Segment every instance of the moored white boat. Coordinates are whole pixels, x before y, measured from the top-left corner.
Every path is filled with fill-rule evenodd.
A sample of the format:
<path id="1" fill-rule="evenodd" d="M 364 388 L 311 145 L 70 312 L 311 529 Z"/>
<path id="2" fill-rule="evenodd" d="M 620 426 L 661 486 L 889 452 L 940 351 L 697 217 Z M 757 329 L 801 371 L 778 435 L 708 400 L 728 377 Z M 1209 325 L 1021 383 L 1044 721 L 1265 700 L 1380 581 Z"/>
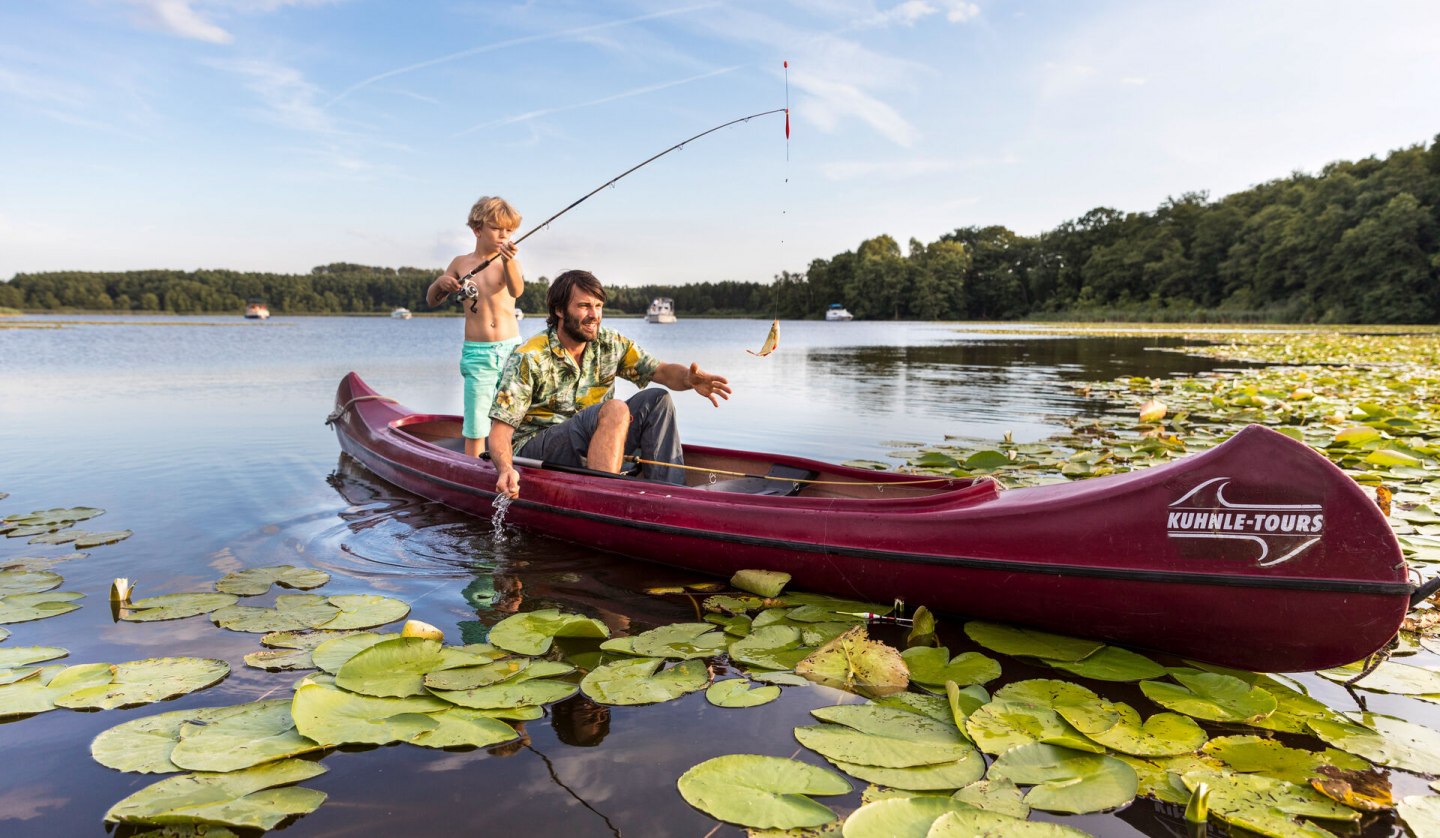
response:
<path id="1" fill-rule="evenodd" d="M 244 313 L 245 319 L 255 319 L 264 320 L 269 318 L 270 313 L 266 304 L 262 301 L 258 299 L 251 299 L 247 303 Z"/>
<path id="2" fill-rule="evenodd" d="M 652 323 L 676 323 L 673 300 L 669 298 L 655 298 L 650 305 L 646 314 L 646 321 Z"/>
<path id="3" fill-rule="evenodd" d="M 825 314 L 825 320 L 833 322 L 840 322 L 853 320 L 853 316 L 841 303 L 834 303 L 830 305 Z"/>
<path id="4" fill-rule="evenodd" d="M 390 317 L 397 319 L 402 319 L 406 320 L 411 319 L 412 313 L 406 308 L 402 307 L 398 307 L 392 311 Z"/>

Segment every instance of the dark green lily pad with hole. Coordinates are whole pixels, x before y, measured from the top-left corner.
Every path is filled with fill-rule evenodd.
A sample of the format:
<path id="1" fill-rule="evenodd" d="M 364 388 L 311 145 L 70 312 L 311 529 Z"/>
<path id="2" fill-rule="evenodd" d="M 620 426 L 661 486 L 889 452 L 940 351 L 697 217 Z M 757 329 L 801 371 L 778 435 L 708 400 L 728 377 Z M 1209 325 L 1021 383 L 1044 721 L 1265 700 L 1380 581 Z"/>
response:
<path id="1" fill-rule="evenodd" d="M 947 647 L 917 646 L 906 649 L 902 654 L 913 681 L 926 686 L 943 688 L 947 681 L 952 681 L 961 686 L 982 685 L 1000 677 L 1001 667 L 998 661 L 978 652 L 966 652 L 951 658 Z"/>
<path id="2" fill-rule="evenodd" d="M 709 686 L 706 691 L 706 700 L 715 706 L 727 708 L 746 708 L 764 705 L 778 698 L 781 691 L 778 686 L 771 685 L 755 686 L 745 679 L 737 678 L 717 681 Z"/>
<path id="3" fill-rule="evenodd" d="M 230 573 L 215 583 L 216 591 L 243 596 L 255 596 L 267 593 L 273 585 L 294 589 L 308 590 L 320 587 L 329 581 L 330 575 L 323 571 L 307 568 L 299 568 L 287 565 L 280 565 L 246 569 Z"/>
<path id="4" fill-rule="evenodd" d="M 487 639 L 493 645 L 514 653 L 537 656 L 547 653 L 556 637 L 587 638 L 605 639 L 610 636 L 609 629 L 601 621 L 576 614 L 565 614 L 556 609 L 542 609 L 516 614 L 502 620 L 491 629 Z"/>
<path id="5" fill-rule="evenodd" d="M 0 597 L 0 623 L 9 624 L 32 621 L 60 615 L 76 610 L 81 606 L 74 602 L 85 595 L 78 592 L 55 591 L 48 592 L 16 594 Z"/>
<path id="6" fill-rule="evenodd" d="M 1333 801 L 1307 786 L 1301 786 L 1272 778 L 1249 774 L 1192 771 L 1183 775 L 1183 783 L 1192 791 L 1202 782 L 1209 788 L 1208 805 L 1211 816 L 1264 835 L 1277 836 L 1312 836 L 1320 838 L 1334 834 L 1298 819 L 1310 817 L 1347 822 L 1359 821 L 1360 813 Z"/>
<path id="7" fill-rule="evenodd" d="M 709 681 L 708 671 L 703 661 L 697 660 L 684 661 L 668 669 L 660 670 L 665 661 L 657 658 L 640 658 L 604 664 L 587 674 L 579 684 L 582 692 L 597 703 L 616 705 L 638 705 L 668 701 L 705 688 Z"/>
<path id="8" fill-rule="evenodd" d="M 123 799 L 106 813 L 105 821 L 115 823 L 150 824 L 207 823 L 240 828 L 270 830 L 288 818 L 307 814 L 319 807 L 326 797 L 325 793 L 289 785 L 323 774 L 327 770 L 318 763 L 295 759 L 286 759 L 231 773 L 199 773 L 164 779 Z"/>
<path id="9" fill-rule="evenodd" d="M 796 673 L 814 682 L 872 697 L 884 696 L 901 692 L 907 688 L 910 676 L 905 660 L 897 649 L 882 642 L 870 640 L 865 625 L 858 625 L 849 629 L 796 664 L 794 668 Z"/>
<path id="10" fill-rule="evenodd" d="M 63 584 L 63 577 L 53 572 L 16 569 L 0 570 L 0 597 L 22 594 L 40 593 L 53 590 Z"/>
<path id="11" fill-rule="evenodd" d="M 1112 750 L 1140 757 L 1170 756 L 1194 752 L 1207 742 L 1208 734 L 1188 716 L 1172 713 L 1157 713 L 1142 723 L 1139 713 L 1129 705 L 1098 699 L 1095 703 L 1059 705 L 1054 708 L 1065 720 L 1090 739 Z"/>
<path id="12" fill-rule="evenodd" d="M 177 731 L 178 741 L 169 755 L 170 761 L 181 769 L 192 771 L 227 772 L 248 768 L 263 763 L 322 750 L 322 746 L 298 733 L 291 712 L 291 701 L 287 699 L 273 699 L 222 708 L 202 720 L 183 720 Z"/>
<path id="13" fill-rule="evenodd" d="M 965 624 L 964 631 L 976 643 L 992 651 L 1012 656 L 1044 658 L 1048 661 L 1079 661 L 1098 651 L 1105 645 L 1101 642 L 981 621 L 972 621 Z"/>
<path id="14" fill-rule="evenodd" d="M 132 601 L 121 608 L 120 619 L 133 622 L 144 622 L 180 619 L 212 612 L 235 603 L 238 598 L 232 594 L 207 592 L 203 593 L 181 593 L 160 595 Z"/>
<path id="15" fill-rule="evenodd" d="M 56 699 L 55 705 L 74 709 L 113 709 L 151 703 L 201 690 L 224 679 L 230 672 L 227 662 L 218 659 L 187 657 L 164 657 L 147 659 L 117 664 L 108 683 L 92 685 L 66 694 Z"/>
<path id="16" fill-rule="evenodd" d="M 718 757 L 703 762 L 686 771 L 676 783 L 680 793 L 690 805 L 722 821 L 756 829 L 795 829 L 820 826 L 836 820 L 835 813 L 809 796 L 847 794 L 853 789 L 848 781 L 831 771 L 794 760 L 770 756 L 737 754 Z"/>
<path id="17" fill-rule="evenodd" d="M 1204 720 L 1231 723 L 1254 723 L 1273 713 L 1278 706 L 1274 696 L 1259 687 L 1253 687 L 1238 678 L 1217 673 L 1190 670 L 1171 672 L 1179 685 L 1154 680 L 1141 682 L 1140 687 L 1148 698 L 1167 709 Z"/>
<path id="18" fill-rule="evenodd" d="M 8 669 L 60 658 L 68 656 L 68 650 L 59 647 L 37 646 L 17 646 L 13 647 L 0 648 L 0 670 Z"/>
<path id="19" fill-rule="evenodd" d="M 1102 811 L 1125 805 L 1134 799 L 1138 790 L 1138 777 L 1133 768 L 1124 762 L 1107 755 L 1083 752 L 1041 743 L 1019 746 L 1000 755 L 990 769 L 988 776 L 992 779 L 1009 779 L 1017 784 L 1035 786 L 1025 795 L 1025 803 L 1033 808 L 1049 811 L 1077 814 Z"/>
<path id="20" fill-rule="evenodd" d="M 298 687 L 292 701 L 291 711 L 299 734 L 323 745 L 366 744 L 383 745 L 395 742 L 407 742 L 439 725 L 429 714 L 446 710 L 453 706 L 433 696 L 385 698 L 358 695 L 335 687 L 309 683 Z"/>

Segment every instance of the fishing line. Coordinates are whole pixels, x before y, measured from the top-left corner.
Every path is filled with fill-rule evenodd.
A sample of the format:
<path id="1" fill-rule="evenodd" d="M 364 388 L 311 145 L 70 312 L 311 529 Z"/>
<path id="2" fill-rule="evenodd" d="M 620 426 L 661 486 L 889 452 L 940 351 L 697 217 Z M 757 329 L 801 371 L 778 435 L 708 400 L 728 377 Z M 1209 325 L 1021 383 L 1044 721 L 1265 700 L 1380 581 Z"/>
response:
<path id="1" fill-rule="evenodd" d="M 554 221 L 604 189 L 612 186 L 628 175 L 664 156 L 683 147 L 696 140 L 727 127 L 756 118 L 777 113 L 786 113 L 786 131 L 788 140 L 789 129 L 788 106 L 784 108 L 768 110 L 732 120 L 697 134 L 670 147 L 650 157 L 602 184 L 534 227 L 524 235 L 514 240 L 513 244 L 517 245 L 536 232 L 547 227 Z M 463 285 L 493 262 L 495 256 L 485 260 L 460 279 L 463 288 L 452 297 L 458 297 L 465 292 Z"/>

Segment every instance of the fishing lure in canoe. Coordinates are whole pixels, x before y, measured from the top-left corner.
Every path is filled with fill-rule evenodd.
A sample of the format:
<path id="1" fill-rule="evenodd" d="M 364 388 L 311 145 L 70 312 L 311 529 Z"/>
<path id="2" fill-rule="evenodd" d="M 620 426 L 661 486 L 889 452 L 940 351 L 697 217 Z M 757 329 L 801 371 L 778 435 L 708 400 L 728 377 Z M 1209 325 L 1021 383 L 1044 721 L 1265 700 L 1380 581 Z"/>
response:
<path id="1" fill-rule="evenodd" d="M 746 349 L 747 353 L 761 357 L 769 355 L 777 348 L 779 332 L 778 319 L 772 321 L 772 324 L 768 334 L 759 352 Z"/>
<path id="2" fill-rule="evenodd" d="M 789 109 L 786 107 L 757 113 L 729 121 L 688 138 L 656 154 L 607 181 L 534 227 L 525 234 L 514 240 L 513 244 L 518 245 L 536 232 L 547 227 L 554 221 L 605 188 L 612 186 L 623 178 L 654 161 L 707 135 L 736 124 L 772 114 L 782 113 L 786 114 L 786 132 L 788 141 L 789 129 Z M 467 274 L 460 278 L 462 289 L 451 296 L 458 298 L 465 293 L 465 286 L 473 277 L 492 263 L 495 257 L 483 261 Z"/>

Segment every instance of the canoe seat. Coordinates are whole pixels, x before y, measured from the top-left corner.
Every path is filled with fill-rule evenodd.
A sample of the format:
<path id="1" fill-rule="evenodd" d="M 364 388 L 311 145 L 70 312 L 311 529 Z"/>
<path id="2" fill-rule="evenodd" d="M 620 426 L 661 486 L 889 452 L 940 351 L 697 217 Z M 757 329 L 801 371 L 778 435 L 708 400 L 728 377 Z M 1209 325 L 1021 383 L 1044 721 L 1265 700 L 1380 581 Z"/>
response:
<path id="1" fill-rule="evenodd" d="M 797 495 L 806 486 L 803 481 L 814 480 L 819 472 L 776 464 L 769 470 L 768 477 L 781 479 L 769 479 L 757 476 L 736 478 L 698 485 L 693 487 L 701 490 L 787 497 Z"/>

